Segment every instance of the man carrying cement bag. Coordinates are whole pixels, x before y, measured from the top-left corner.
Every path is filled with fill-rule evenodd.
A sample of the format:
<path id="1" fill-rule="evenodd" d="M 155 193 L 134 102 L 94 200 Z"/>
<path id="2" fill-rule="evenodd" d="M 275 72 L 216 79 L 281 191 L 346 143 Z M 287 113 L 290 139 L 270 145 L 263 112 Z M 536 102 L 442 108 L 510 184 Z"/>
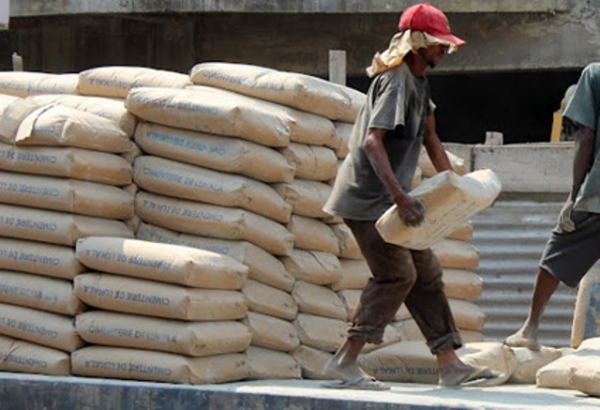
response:
<path id="1" fill-rule="evenodd" d="M 375 227 L 376 220 L 394 203 L 398 209 L 398 215 L 406 225 L 417 226 L 423 221 L 424 211 L 422 203 L 407 194 L 418 162 L 420 149 L 423 144 L 438 171 L 452 169 L 436 132 L 428 82 L 424 74 L 428 67 L 434 68 L 445 55 L 466 42 L 451 34 L 445 14 L 426 2 L 410 7 L 403 12 L 399 24 L 400 32 L 394 36 L 388 49 L 375 57 L 367 72 L 374 78 L 367 95 L 367 102 L 357 118 L 349 144 L 349 153 L 341 167 L 330 197 L 324 208 L 328 213 L 343 218 L 352 231 L 373 274 L 363 291 L 355 310 L 346 340 L 326 368 L 327 375 L 342 381 L 329 387 L 386 390 L 389 386 L 367 375 L 357 364 L 357 357 L 366 343 L 381 344 L 385 327 L 393 318 L 401 304 L 405 303 L 418 324 L 439 364 L 439 384 L 446 386 L 456 386 L 494 378 L 499 375 L 487 368 L 477 368 L 463 363 L 454 352 L 462 343 L 443 290 L 442 268 L 430 249 L 416 251 L 385 242 Z"/>
<path id="2" fill-rule="evenodd" d="M 541 317 L 547 303 L 561 282 L 571 287 L 576 287 L 583 277 L 600 257 L 600 128 L 598 124 L 600 109 L 600 63 L 591 63 L 583 70 L 573 95 L 563 115 L 578 126 L 575 136 L 575 150 L 571 192 L 559 215 L 557 226 L 553 229 L 540 261 L 531 301 L 530 311 L 521 329 L 506 339 L 505 343 L 510 346 L 539 349 L 537 337 Z"/>

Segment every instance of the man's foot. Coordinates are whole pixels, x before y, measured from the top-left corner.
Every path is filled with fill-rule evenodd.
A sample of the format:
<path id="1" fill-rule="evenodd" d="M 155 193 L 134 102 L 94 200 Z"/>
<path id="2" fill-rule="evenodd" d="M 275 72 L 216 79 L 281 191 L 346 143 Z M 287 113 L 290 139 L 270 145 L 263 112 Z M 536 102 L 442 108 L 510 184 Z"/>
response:
<path id="1" fill-rule="evenodd" d="M 523 330 L 519 330 L 519 331 L 512 335 L 508 337 L 504 340 L 504 344 L 510 347 L 523 347 L 527 348 L 531 350 L 540 350 L 540 346 L 536 337 L 530 337 L 526 336 Z"/>
<path id="2" fill-rule="evenodd" d="M 502 373 L 493 370 L 486 367 L 477 367 L 466 365 L 456 367 L 440 372 L 439 386 L 448 387 L 480 387 L 497 385 L 501 384 L 505 381 Z"/>
<path id="3" fill-rule="evenodd" d="M 369 377 L 356 363 L 349 365 L 344 366 L 340 365 L 338 359 L 337 361 L 335 357 L 330 360 L 325 369 L 325 374 L 333 379 L 335 379 L 347 382 L 357 380 L 363 377 Z"/>

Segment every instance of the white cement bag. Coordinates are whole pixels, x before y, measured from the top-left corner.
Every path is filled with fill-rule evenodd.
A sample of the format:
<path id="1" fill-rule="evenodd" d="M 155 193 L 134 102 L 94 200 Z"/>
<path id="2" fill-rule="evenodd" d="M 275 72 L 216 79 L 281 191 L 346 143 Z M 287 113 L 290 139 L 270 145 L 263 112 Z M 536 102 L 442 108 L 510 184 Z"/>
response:
<path id="1" fill-rule="evenodd" d="M 301 370 L 299 365 L 291 355 L 278 351 L 250 346 L 245 353 L 248 369 L 248 375 L 249 379 L 301 379 Z"/>
<path id="2" fill-rule="evenodd" d="M 78 78 L 77 90 L 79 94 L 97 96 L 119 98 L 126 98 L 130 89 L 137 87 L 153 87 L 184 88 L 191 84 L 188 75 L 171 71 L 143 67 L 123 66 L 108 66 L 104 67 L 96 67 L 80 72 Z"/>
<path id="3" fill-rule="evenodd" d="M 328 285 L 337 281 L 342 277 L 341 266 L 337 257 L 333 254 L 320 251 L 309 251 L 297 249 L 293 249 L 288 256 L 281 257 L 281 259 L 288 272 L 290 272 L 296 279 L 317 285 Z"/>
<path id="4" fill-rule="evenodd" d="M 356 289 L 361 290 L 365 287 L 372 275 L 367 263 L 364 260 L 354 259 L 339 258 L 340 265 L 342 273 L 342 277 L 338 280 L 330 284 L 331 289 L 335 291 L 350 289 Z"/>
<path id="5" fill-rule="evenodd" d="M 187 89 L 207 93 L 212 93 L 216 95 L 234 99 L 248 106 L 254 106 L 258 109 L 265 109 L 277 113 L 281 117 L 291 119 L 288 123 L 289 128 L 290 142 L 320 146 L 323 145 L 331 145 L 335 136 L 335 128 L 332 122 L 328 119 L 321 116 L 310 113 L 267 101 L 263 99 L 254 98 L 237 93 L 214 87 L 200 86 L 192 86 Z"/>
<path id="6" fill-rule="evenodd" d="M 119 100 L 101 97 L 97 97 L 74 95 L 48 94 L 28 97 L 27 101 L 31 102 L 39 106 L 46 105 L 59 105 L 73 108 L 97 115 L 111 121 L 125 132 L 128 136 L 132 136 L 138 119 L 131 113 L 126 110 L 123 100 Z"/>
<path id="7" fill-rule="evenodd" d="M 24 71 L 5 71 L 0 73 L 0 93 L 19 97 L 23 97 L 40 94 L 77 94 L 77 90 L 78 74 L 73 73 L 59 74 Z"/>
<path id="8" fill-rule="evenodd" d="M 559 349 L 547 347 L 541 347 L 540 350 L 533 350 L 526 348 L 513 347 L 512 349 L 517 360 L 517 367 L 508 380 L 509 383 L 524 384 L 536 384 L 536 374 L 539 369 L 558 359 L 562 356 L 562 352 Z"/>
<path id="9" fill-rule="evenodd" d="M 332 190 L 331 186 L 323 182 L 297 179 L 290 183 L 272 185 L 284 200 L 292 205 L 292 213 L 297 215 L 315 218 L 330 218 L 330 216 L 322 209 L 330 195 Z"/>
<path id="10" fill-rule="evenodd" d="M 66 279 L 72 279 L 78 274 L 84 271 L 85 267 L 76 259 L 74 249 L 70 247 L 0 237 L 0 269 L 14 271 L 30 273 L 57 278 Z"/>
<path id="11" fill-rule="evenodd" d="M 200 357 L 241 352 L 247 349 L 252 338 L 252 334 L 249 328 L 237 321 L 193 322 L 187 322 L 100 311 L 92 311 L 77 315 L 75 322 L 75 328 L 82 339 L 91 344 L 152 350 L 176 353 L 196 357 Z"/>
<path id="12" fill-rule="evenodd" d="M 240 290 L 245 284 L 248 270 L 246 266 L 230 257 L 211 252 L 178 245 L 164 244 L 134 239 L 127 239 L 115 237 L 87 237 L 78 240 L 76 246 L 76 258 L 87 267 L 94 270 L 162 282 L 182 285 L 196 288 L 211 289 Z"/>
<path id="13" fill-rule="evenodd" d="M 472 271 L 461 269 L 455 269 L 449 268 L 447 269 L 443 269 L 443 275 L 442 279 L 444 283 L 444 292 L 448 298 L 464 300 L 471 300 L 476 299 L 481 296 L 483 289 L 483 279 L 476 273 Z"/>
<path id="14" fill-rule="evenodd" d="M 211 91 L 207 91 L 141 87 L 133 89 L 129 92 L 126 101 L 126 106 L 128 110 L 137 116 L 145 120 L 164 125 L 196 131 L 241 138 L 272 147 L 283 147 L 289 145 L 291 130 L 291 118 L 279 110 L 275 110 L 267 106 L 260 106 L 241 99 L 234 98 L 230 95 L 218 95 Z"/>
<path id="15" fill-rule="evenodd" d="M 243 175 L 268 183 L 283 182 L 291 182 L 294 176 L 295 168 L 281 153 L 274 149 L 246 140 L 169 127 L 150 123 L 141 123 L 136 127 L 135 136 L 135 142 L 147 153 L 220 171 Z"/>
<path id="16" fill-rule="evenodd" d="M 300 346 L 300 341 L 295 328 L 289 321 L 281 319 L 268 315 L 253 312 L 249 312 L 243 323 L 250 329 L 252 336 L 251 345 L 257 347 L 285 352 L 289 352 Z"/>
<path id="17" fill-rule="evenodd" d="M 74 316 L 84 310 L 85 306 L 73 293 L 73 286 L 71 281 L 50 278 L 12 271 L 0 270 L 0 302 L 15 305 L 61 314 L 67 316 Z"/>
<path id="18" fill-rule="evenodd" d="M 580 283 L 578 288 L 571 334 L 571 347 L 578 348 L 583 340 L 591 338 L 600 337 L 600 263 L 596 263 L 586 274 Z"/>
<path id="19" fill-rule="evenodd" d="M 76 350 L 85 344 L 76 333 L 72 319 L 65 316 L 24 307 L 0 303 L 0 334 L 1 334 L 49 347 L 69 352 Z"/>
<path id="20" fill-rule="evenodd" d="M 266 184 L 244 176 L 215 171 L 154 156 L 141 156 L 136 159 L 134 165 L 134 181 L 141 188 L 158 194 L 228 207 L 235 207 L 249 210 L 268 218 L 284 223 L 289 221 L 292 207 L 281 198 L 273 188 Z"/>
<path id="21" fill-rule="evenodd" d="M 130 184 L 132 180 L 132 166 L 123 158 L 114 154 L 68 147 L 22 147 L 0 143 L 0 169 L 13 172 L 31 174 L 69 178 L 120 186 Z"/>
<path id="22" fill-rule="evenodd" d="M 249 211 L 176 199 L 143 192 L 136 194 L 135 212 L 143 221 L 166 228 L 185 233 L 231 240 L 246 240 L 275 255 L 288 255 L 292 250 L 294 237 L 284 226 L 272 220 Z"/>
<path id="23" fill-rule="evenodd" d="M 23 120 L 30 114 L 40 108 L 39 105 L 27 100 L 0 94 L 0 141 L 9 144 L 14 144 L 17 132 Z"/>
<path id="24" fill-rule="evenodd" d="M 249 267 L 248 278 L 282 290 L 288 292 L 292 289 L 295 279 L 285 268 L 282 262 L 273 255 L 247 241 L 236 241 L 220 239 L 184 234 L 144 223 L 141 223 L 136 232 L 136 239 L 145 240 L 162 243 L 181 245 L 208 251 L 231 257 Z"/>
<path id="25" fill-rule="evenodd" d="M 299 313 L 297 318 L 293 323 L 298 333 L 301 343 L 310 347 L 330 352 L 334 352 L 339 348 L 346 338 L 347 325 L 346 321 L 322 317 L 303 313 Z"/>
<path id="26" fill-rule="evenodd" d="M 133 238 L 133 231 L 120 221 L 110 219 L 90 217 L 60 212 L 48 211 L 26 207 L 0 204 L 0 228 L 3 236 L 7 237 L 72 246 L 80 237 L 95 236 L 115 236 L 127 238 Z"/>
<path id="27" fill-rule="evenodd" d="M 365 100 L 365 95 L 357 90 L 321 79 L 303 74 L 281 71 L 251 65 L 228 63 L 200 63 L 193 67 L 190 73 L 190 78 L 193 83 L 222 88 L 274 102 L 317 114 L 333 120 L 340 120 L 353 123 Z"/>
<path id="28" fill-rule="evenodd" d="M 600 357 L 594 357 L 577 367 L 572 368 L 569 374 L 568 379 L 569 386 L 574 389 L 591 396 L 600 397 Z"/>
<path id="29" fill-rule="evenodd" d="M 432 177 L 438 173 L 429 156 L 425 148 L 422 147 L 419 158 L 418 167 L 421 171 L 423 177 L 428 178 Z M 453 171 L 459 175 L 464 175 L 468 172 L 466 168 L 464 159 L 463 159 L 448 151 L 445 151 Z"/>
<path id="30" fill-rule="evenodd" d="M 324 380 L 331 379 L 331 377 L 325 373 L 325 368 L 333 356 L 331 353 L 316 349 L 303 345 L 301 345 L 291 353 L 293 357 L 300 366 L 302 371 L 303 378 L 308 379 Z"/>
<path id="31" fill-rule="evenodd" d="M 104 152 L 123 153 L 130 151 L 132 143 L 127 134 L 110 121 L 97 115 L 73 108 L 58 105 L 54 106 L 44 106 L 28 115 L 22 122 L 15 137 L 15 144 L 22 146 L 26 145 L 45 146 L 67 146 Z"/>
<path id="32" fill-rule="evenodd" d="M 94 307 L 113 311 L 165 318 L 196 321 L 238 320 L 246 316 L 247 308 L 243 294 L 238 291 L 197 289 L 162 283 L 107 274 L 88 273 L 77 276 L 74 280 L 74 293 L 85 303 Z"/>
<path id="33" fill-rule="evenodd" d="M 341 320 L 345 321 L 347 317 L 345 305 L 336 293 L 327 287 L 316 285 L 307 282 L 297 281 L 291 293 L 298 306 L 299 312 Z"/>
<path id="34" fill-rule="evenodd" d="M 327 224 L 320 220 L 312 218 L 304 217 L 297 215 L 292 215 L 286 227 L 294 237 L 294 247 L 298 249 L 322 251 L 337 255 L 339 254 L 339 244 L 336 236 Z"/>
<path id="35" fill-rule="evenodd" d="M 396 205 L 391 206 L 377 221 L 376 226 L 383 238 L 388 242 L 412 249 L 428 249 L 467 222 L 477 213 L 490 206 L 500 193 L 501 189 L 501 182 L 491 170 L 486 169 L 473 172 L 461 177 L 450 171 L 445 171 L 429 179 L 410 192 L 410 196 L 422 200 L 425 208 L 425 219 L 419 227 L 410 227 L 405 225 L 398 215 Z"/>
<path id="36" fill-rule="evenodd" d="M 107 378 L 125 379 L 196 385 L 224 383 L 242 380 L 248 377 L 248 369 L 244 355 L 236 353 L 195 358 L 169 353 L 122 348 L 91 346 L 79 350 L 71 354 L 72 370 L 73 375 Z"/>
<path id="37" fill-rule="evenodd" d="M 295 176 L 296 178 L 320 181 L 327 181 L 335 177 L 337 173 L 337 158 L 335 152 L 329 148 L 306 144 L 291 143 L 286 147 L 279 150 L 290 163 L 294 165 L 296 169 Z"/>
<path id="38" fill-rule="evenodd" d="M 0 371 L 50 375 L 57 376 L 66 376 L 70 375 L 70 357 L 68 353 L 58 350 L 4 336 L 0 336 Z"/>
<path id="39" fill-rule="evenodd" d="M 496 342 L 482 342 L 480 343 L 465 343 L 464 346 L 456 351 L 457 354 L 462 361 L 473 366 L 478 366 L 487 367 L 501 373 L 500 377 L 494 379 L 494 385 L 500 385 L 507 381 L 518 367 L 518 362 L 514 352 L 510 347 L 502 343 Z"/>
<path id="40" fill-rule="evenodd" d="M 469 270 L 472 270 L 477 268 L 479 264 L 479 251 L 473 244 L 466 242 L 453 239 L 442 239 L 442 240 L 433 245 L 431 249 L 437 258 L 442 268 Z"/>
<path id="41" fill-rule="evenodd" d="M 260 313 L 282 319 L 293 321 L 297 316 L 298 312 L 298 307 L 296 302 L 290 294 L 270 286 L 252 280 L 248 280 L 242 291 L 249 311 Z"/>
<path id="42" fill-rule="evenodd" d="M 134 209 L 133 202 L 133 196 L 118 187 L 91 182 L 68 179 L 11 173 L 0 171 L 0 202 L 4 203 L 58 211 L 71 212 L 76 214 L 114 219 L 126 219 L 132 217 Z"/>
<path id="43" fill-rule="evenodd" d="M 595 362 L 600 355 L 600 337 L 595 337 L 583 341 L 577 349 L 570 352 L 565 353 L 559 358 L 540 368 L 536 374 L 536 386 L 540 387 L 564 389 L 572 389 L 569 380 L 570 374 L 573 369 L 586 366 L 586 363 Z"/>
<path id="44" fill-rule="evenodd" d="M 339 257 L 341 258 L 356 259 L 363 260 L 364 258 L 356 240 L 353 235 L 352 231 L 350 229 L 346 224 L 342 223 L 336 223 L 329 226 L 332 230 L 338 239 L 339 249 Z"/>

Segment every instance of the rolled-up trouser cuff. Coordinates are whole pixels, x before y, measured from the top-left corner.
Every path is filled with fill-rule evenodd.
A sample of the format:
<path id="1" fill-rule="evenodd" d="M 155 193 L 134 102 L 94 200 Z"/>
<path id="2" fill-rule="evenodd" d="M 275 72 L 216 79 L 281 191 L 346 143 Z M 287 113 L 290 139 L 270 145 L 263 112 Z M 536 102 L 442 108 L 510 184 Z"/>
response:
<path id="1" fill-rule="evenodd" d="M 380 344 L 383 342 L 384 329 L 378 327 L 370 326 L 353 326 L 349 328 L 347 333 L 349 338 L 354 338 L 358 339 L 363 340 L 367 343 Z"/>
<path id="2" fill-rule="evenodd" d="M 452 332 L 437 339 L 432 341 L 428 341 L 427 345 L 433 355 L 437 355 L 439 353 L 445 352 L 451 349 L 455 350 L 462 347 L 462 341 L 459 332 Z"/>

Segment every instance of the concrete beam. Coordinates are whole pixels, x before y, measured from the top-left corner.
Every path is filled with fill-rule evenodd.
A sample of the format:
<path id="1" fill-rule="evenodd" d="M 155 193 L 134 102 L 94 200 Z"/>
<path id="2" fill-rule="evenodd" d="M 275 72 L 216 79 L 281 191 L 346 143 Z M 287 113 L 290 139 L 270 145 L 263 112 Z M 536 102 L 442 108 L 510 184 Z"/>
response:
<path id="1" fill-rule="evenodd" d="M 125 0 L 21 0 L 11 2 L 11 17 L 27 17 L 51 15 L 130 13 L 156 13 L 169 12 L 192 13 L 198 12 L 273 13 L 396 13 L 417 2 L 413 0 L 343 0 L 339 1 L 323 0 L 162 0 L 145 1 Z M 552 13 L 569 11 L 570 0 L 485 0 L 438 0 L 434 5 L 449 13 L 481 13 L 485 12 L 504 13 Z"/>

